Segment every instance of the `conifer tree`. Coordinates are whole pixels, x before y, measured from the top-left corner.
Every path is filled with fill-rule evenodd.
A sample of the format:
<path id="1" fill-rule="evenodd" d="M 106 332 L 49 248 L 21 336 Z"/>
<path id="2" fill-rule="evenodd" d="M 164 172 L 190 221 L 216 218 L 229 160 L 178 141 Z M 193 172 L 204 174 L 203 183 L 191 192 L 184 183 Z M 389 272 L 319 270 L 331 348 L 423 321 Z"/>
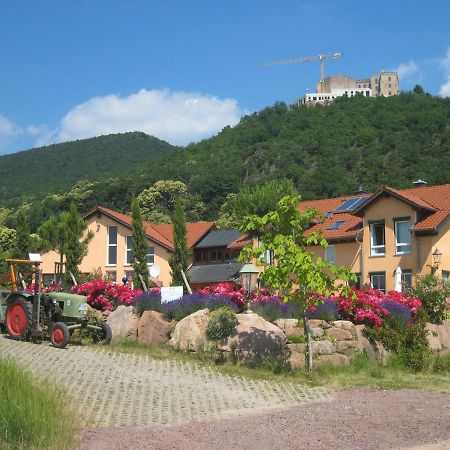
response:
<path id="1" fill-rule="evenodd" d="M 136 279 L 140 284 L 140 275 L 144 281 L 148 288 L 149 273 L 147 264 L 148 244 L 148 239 L 144 230 L 141 212 L 137 198 L 133 198 L 131 207 L 132 225 L 132 264 L 135 274 Z"/>
<path id="2" fill-rule="evenodd" d="M 172 282 L 172 286 L 179 286 L 184 284 L 181 272 L 182 270 L 186 273 L 188 266 L 191 253 L 187 246 L 186 231 L 186 226 L 185 211 L 181 201 L 178 197 L 176 200 L 173 218 L 174 253 L 169 262 L 171 268 Z"/>

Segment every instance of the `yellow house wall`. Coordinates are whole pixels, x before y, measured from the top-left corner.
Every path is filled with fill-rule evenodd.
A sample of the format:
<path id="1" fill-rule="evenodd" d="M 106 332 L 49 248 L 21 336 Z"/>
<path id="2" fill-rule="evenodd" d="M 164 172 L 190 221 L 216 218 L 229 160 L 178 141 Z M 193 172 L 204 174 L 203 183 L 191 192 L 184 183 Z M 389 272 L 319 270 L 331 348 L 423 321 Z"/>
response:
<path id="1" fill-rule="evenodd" d="M 109 272 L 116 272 L 116 281 L 120 282 L 126 272 L 134 270 L 131 265 L 126 265 L 126 236 L 131 235 L 131 229 L 102 214 L 99 217 L 95 214 L 86 220 L 87 230 L 91 230 L 95 235 L 89 244 L 88 251 L 80 266 L 80 271 L 84 273 L 100 272 L 105 275 Z M 155 252 L 154 263 L 159 265 L 161 270 L 158 279 L 165 286 L 169 286 L 171 281 L 170 267 L 168 262 L 172 253 L 160 245 L 150 240 L 149 241 L 149 246 L 154 246 Z M 108 226 L 117 226 L 117 265 L 107 265 Z M 41 255 L 42 261 L 41 267 L 44 274 L 54 274 L 54 262 L 59 261 L 59 255 L 55 252 L 51 251 Z"/>
<path id="2" fill-rule="evenodd" d="M 442 274 L 442 270 L 450 271 L 450 220 L 446 220 L 438 229 L 439 233 L 436 235 L 427 237 L 429 242 L 427 246 L 424 246 L 423 257 L 424 255 L 424 262 L 426 266 L 424 269 L 424 273 L 429 273 L 432 262 L 432 253 L 437 249 L 442 253 L 441 262 L 437 269 L 437 274 L 440 275 Z"/>
<path id="3" fill-rule="evenodd" d="M 439 236 L 417 236 L 411 235 L 411 252 L 407 254 L 396 254 L 395 243 L 395 232 L 394 219 L 409 218 L 412 227 L 416 220 L 416 212 L 414 208 L 403 202 L 393 197 L 385 197 L 375 202 L 365 211 L 364 220 L 363 250 L 364 256 L 364 271 L 362 283 L 370 284 L 370 272 L 386 272 L 386 291 L 394 290 L 395 271 L 398 266 L 403 270 L 412 270 L 412 281 L 414 286 L 416 275 L 430 273 L 431 269 L 431 254 L 438 242 L 442 242 L 442 248 L 449 247 L 450 241 L 448 234 L 448 224 L 443 229 L 439 230 Z M 370 223 L 379 220 L 385 220 L 385 256 L 371 255 Z M 446 259 L 447 264 L 450 268 L 450 255 Z"/>

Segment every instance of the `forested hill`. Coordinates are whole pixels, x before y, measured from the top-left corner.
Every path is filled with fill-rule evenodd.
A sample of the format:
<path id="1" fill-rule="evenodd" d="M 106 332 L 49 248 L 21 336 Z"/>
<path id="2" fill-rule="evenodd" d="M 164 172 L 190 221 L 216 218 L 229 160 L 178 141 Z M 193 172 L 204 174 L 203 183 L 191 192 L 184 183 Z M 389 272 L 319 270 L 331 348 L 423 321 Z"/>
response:
<path id="1" fill-rule="evenodd" d="M 84 158 L 76 164 L 70 161 L 70 153 L 48 162 L 39 174 L 31 164 L 20 168 L 22 178 L 27 176 L 27 186 L 34 186 L 33 181 L 39 179 L 40 189 L 49 191 L 56 182 L 67 182 L 51 164 L 56 164 L 61 172 L 63 166 L 77 172 L 78 176 L 94 174 L 97 182 L 81 187 L 79 191 L 57 198 L 53 196 L 36 203 L 31 211 L 32 221 L 35 225 L 50 213 L 67 206 L 68 201 L 75 201 L 82 212 L 98 203 L 124 211 L 129 211 L 132 194 L 136 195 L 159 180 L 180 180 L 188 186 L 189 192 L 206 205 L 203 219 L 215 218 L 227 195 L 240 189 L 272 179 L 290 178 L 305 200 L 350 194 L 360 187 L 370 192 L 384 184 L 397 188 L 411 187 L 413 181 L 420 178 L 431 184 L 450 183 L 450 100 L 417 93 L 407 93 L 399 96 L 384 98 L 340 98 L 328 106 L 288 108 L 285 104 L 279 104 L 243 118 L 234 128 L 227 127 L 215 137 L 164 153 L 132 169 L 129 150 L 122 143 L 115 147 L 125 150 L 119 162 L 110 163 L 109 148 L 101 157 L 86 150 Z M 123 136 L 138 140 L 137 134 Z M 151 138 L 143 137 L 143 142 L 150 142 Z M 0 158 L 1 172 L 5 170 Z M 73 172 L 66 177 L 76 178 Z M 14 174 L 8 173 L 9 180 Z"/>
<path id="2" fill-rule="evenodd" d="M 406 93 L 395 97 L 357 98 L 341 98 L 328 106 L 288 108 L 285 104 L 279 104 L 243 118 L 237 126 L 226 128 L 216 136 L 154 160 L 115 180 L 113 184 L 107 182 L 97 186 L 97 200 L 119 209 L 128 209 L 131 194 L 138 193 L 160 179 L 172 179 L 186 182 L 192 194 L 198 195 L 207 206 L 207 218 L 214 218 L 228 193 L 237 191 L 245 185 L 253 185 L 269 179 L 290 178 L 306 200 L 350 194 L 361 186 L 369 192 L 384 184 L 397 188 L 412 187 L 412 182 L 420 178 L 431 184 L 450 183 L 450 100 L 423 94 Z"/>
<path id="3" fill-rule="evenodd" d="M 161 153 L 167 153 L 175 148 L 168 143 L 140 132 L 129 132 L 129 133 L 109 135 L 46 146 L 8 155 L 0 156 L 0 205 L 5 204 L 15 205 L 21 201 L 40 199 L 45 195 L 61 190 L 69 190 L 73 184 L 81 180 L 101 180 L 130 170 L 150 160 Z"/>

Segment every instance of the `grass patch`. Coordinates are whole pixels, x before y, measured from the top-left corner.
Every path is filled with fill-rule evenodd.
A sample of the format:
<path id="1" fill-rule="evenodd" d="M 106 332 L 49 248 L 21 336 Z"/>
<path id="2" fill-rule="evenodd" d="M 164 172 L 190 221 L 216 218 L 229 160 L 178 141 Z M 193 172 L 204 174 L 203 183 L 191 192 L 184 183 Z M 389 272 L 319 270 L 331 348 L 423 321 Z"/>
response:
<path id="1" fill-rule="evenodd" d="M 364 355 L 357 356 L 349 366 L 334 367 L 326 364 L 315 368 L 312 374 L 308 374 L 303 370 L 280 370 L 279 365 L 267 364 L 261 367 L 251 368 L 229 362 L 220 365 L 206 353 L 195 354 L 175 350 L 165 344 L 149 346 L 137 343 L 131 340 L 124 339 L 118 341 L 103 349 L 108 350 L 149 356 L 156 359 L 163 359 L 176 360 L 208 367 L 227 375 L 252 379 L 305 384 L 313 386 L 324 386 L 336 390 L 354 387 L 368 387 L 382 389 L 400 389 L 404 388 L 421 389 L 450 393 L 450 386 L 448 382 L 450 374 L 450 355 L 438 357 L 434 357 L 429 368 L 418 372 L 413 372 L 404 367 L 394 355 L 387 365 L 383 366 Z"/>
<path id="2" fill-rule="evenodd" d="M 75 435 L 81 424 L 79 419 L 62 392 L 55 388 L 48 382 L 39 382 L 29 373 L 25 371 L 12 360 L 0 358 L 0 449 L 33 449 L 37 450 L 44 449 L 72 449 L 76 443 Z"/>

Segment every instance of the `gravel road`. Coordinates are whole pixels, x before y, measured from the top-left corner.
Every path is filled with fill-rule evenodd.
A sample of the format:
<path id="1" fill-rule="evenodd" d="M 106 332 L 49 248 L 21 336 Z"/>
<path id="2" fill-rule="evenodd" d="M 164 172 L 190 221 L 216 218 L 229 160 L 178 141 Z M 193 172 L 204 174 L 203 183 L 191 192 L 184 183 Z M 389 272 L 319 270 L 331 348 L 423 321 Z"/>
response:
<path id="1" fill-rule="evenodd" d="M 450 395 L 414 390 L 385 391 L 365 389 L 341 391 L 334 393 L 324 388 L 312 388 L 286 382 L 278 383 L 245 379 L 223 375 L 212 369 L 177 361 L 158 361 L 144 356 L 98 351 L 78 346 L 70 346 L 64 350 L 58 350 L 45 343 L 39 345 L 14 341 L 0 335 L 0 356 L 12 357 L 39 377 L 53 381 L 71 395 L 82 411 L 88 427 L 83 430 L 80 440 L 80 450 L 149 449 L 213 450 L 254 449 L 307 449 L 311 450 L 334 449 L 383 449 L 406 448 L 421 444 L 420 450 L 450 448 Z"/>

